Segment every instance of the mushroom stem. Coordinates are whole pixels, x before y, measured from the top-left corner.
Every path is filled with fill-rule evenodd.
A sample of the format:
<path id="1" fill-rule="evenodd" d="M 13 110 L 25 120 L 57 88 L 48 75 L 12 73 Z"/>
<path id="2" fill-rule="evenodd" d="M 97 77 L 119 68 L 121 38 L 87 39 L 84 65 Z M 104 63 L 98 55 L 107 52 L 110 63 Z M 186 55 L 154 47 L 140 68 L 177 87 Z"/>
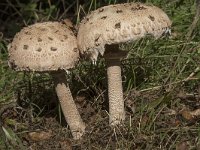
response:
<path id="1" fill-rule="evenodd" d="M 51 74 L 54 80 L 55 88 L 60 104 L 64 115 L 67 122 L 71 130 L 73 138 L 76 139 L 80 139 L 80 138 L 84 133 L 85 129 L 85 125 L 81 118 L 81 117 L 76 106 L 74 101 L 66 79 L 65 72 L 63 71 L 59 71 L 61 72 L 54 72 Z"/>
<path id="2" fill-rule="evenodd" d="M 123 89 L 122 85 L 121 72 L 120 59 L 107 59 L 107 69 L 108 87 L 109 105 L 109 112 L 110 116 L 109 117 L 109 121 L 110 125 L 115 125 L 120 124 L 123 120 L 124 122 L 125 116 L 124 104 L 123 95 Z"/>
<path id="3" fill-rule="evenodd" d="M 124 57 L 127 53 L 128 52 L 120 51 L 119 46 L 118 44 L 114 44 L 112 45 L 106 45 L 105 47 L 106 49 L 104 57 L 105 57 L 107 64 L 107 69 L 108 87 L 109 106 L 109 121 L 110 125 L 115 125 L 119 124 L 123 121 L 125 120 L 125 113 L 123 95 L 123 91 L 121 75 L 121 64 L 120 59 Z"/>

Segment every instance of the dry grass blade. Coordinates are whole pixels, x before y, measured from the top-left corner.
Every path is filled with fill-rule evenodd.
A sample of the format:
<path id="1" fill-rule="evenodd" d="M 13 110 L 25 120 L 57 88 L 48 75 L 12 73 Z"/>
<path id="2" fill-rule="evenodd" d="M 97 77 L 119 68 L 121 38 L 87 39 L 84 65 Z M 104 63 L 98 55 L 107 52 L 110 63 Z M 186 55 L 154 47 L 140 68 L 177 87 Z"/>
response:
<path id="1" fill-rule="evenodd" d="M 196 13 L 193 20 L 192 24 L 189 26 L 189 30 L 186 36 L 187 38 L 187 40 L 191 41 L 188 39 L 193 38 L 190 36 L 192 36 L 194 29 L 195 29 L 200 18 L 200 0 L 196 0 Z"/>

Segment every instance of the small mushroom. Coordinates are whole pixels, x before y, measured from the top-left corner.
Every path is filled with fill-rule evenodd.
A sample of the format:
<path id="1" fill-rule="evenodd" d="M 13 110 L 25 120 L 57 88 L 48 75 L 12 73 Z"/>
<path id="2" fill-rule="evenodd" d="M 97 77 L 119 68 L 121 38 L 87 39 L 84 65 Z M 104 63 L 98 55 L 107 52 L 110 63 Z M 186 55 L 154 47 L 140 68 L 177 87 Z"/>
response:
<path id="1" fill-rule="evenodd" d="M 167 15 L 159 8 L 152 5 L 148 5 L 140 3 L 127 3 L 123 4 L 119 4 L 106 6 L 98 9 L 92 12 L 83 19 L 80 25 L 77 37 L 78 41 L 78 46 L 82 55 L 86 55 L 94 62 L 96 62 L 98 55 L 101 54 L 105 59 L 107 63 L 108 90 L 109 102 L 109 121 L 112 126 L 118 124 L 125 119 L 125 114 L 124 105 L 122 84 L 121 73 L 121 64 L 120 59 L 124 58 L 127 55 L 125 51 L 120 50 L 119 45 L 121 43 L 137 40 L 150 34 L 156 38 L 160 37 L 164 34 L 170 31 L 171 22 Z M 105 16 L 108 17 L 105 19 L 101 19 Z M 86 18 L 91 18 L 88 22 Z M 90 24 L 91 21 L 94 24 Z M 122 12 L 118 10 L 124 11 Z"/>
<path id="2" fill-rule="evenodd" d="M 77 48 L 77 40 L 72 31 L 65 25 L 61 23 L 57 22 L 46 22 L 42 23 L 37 23 L 24 28 L 18 33 L 16 35 L 13 40 L 9 49 L 9 63 L 10 67 L 18 71 L 33 71 L 41 73 L 44 72 L 49 72 L 52 76 L 54 80 L 55 88 L 63 113 L 68 124 L 72 132 L 74 139 L 79 139 L 85 131 L 85 126 L 84 122 L 83 122 L 74 102 L 65 76 L 65 71 L 67 71 L 75 66 L 79 59 L 79 52 L 73 50 Z M 67 36 L 70 38 L 63 38 Z M 60 32 L 54 32 L 58 30 Z M 25 34 L 28 32 L 30 34 Z M 48 40 L 51 39 L 51 42 Z"/>

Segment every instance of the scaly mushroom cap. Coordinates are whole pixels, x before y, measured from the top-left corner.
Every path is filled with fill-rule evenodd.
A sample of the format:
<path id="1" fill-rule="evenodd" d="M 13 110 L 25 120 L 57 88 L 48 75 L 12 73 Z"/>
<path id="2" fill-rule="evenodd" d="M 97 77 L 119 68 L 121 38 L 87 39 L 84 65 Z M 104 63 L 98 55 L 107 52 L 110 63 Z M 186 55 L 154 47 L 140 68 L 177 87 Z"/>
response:
<path id="1" fill-rule="evenodd" d="M 45 22 L 43 23 L 37 23 L 23 28 L 20 32 L 16 34 L 10 47 L 8 50 L 9 52 L 9 65 L 14 69 L 20 71 L 26 70 L 27 71 L 51 71 L 55 70 L 62 69 L 66 70 L 71 68 L 75 65 L 79 58 L 79 53 L 77 47 L 77 41 L 75 36 L 68 26 L 64 24 L 57 22 Z"/>
<path id="2" fill-rule="evenodd" d="M 96 61 L 99 53 L 102 55 L 104 54 L 105 48 L 104 48 L 106 44 L 115 44 L 124 42 L 133 41 L 143 37 L 148 34 L 150 34 L 156 38 L 161 37 L 164 33 L 169 32 L 169 27 L 171 26 L 171 22 L 167 15 L 163 11 L 157 7 L 152 5 L 148 5 L 139 3 L 126 3 L 124 4 L 119 4 L 102 7 L 92 12 L 83 19 L 79 27 L 78 38 L 78 46 L 82 54 L 86 53 L 92 60 Z"/>

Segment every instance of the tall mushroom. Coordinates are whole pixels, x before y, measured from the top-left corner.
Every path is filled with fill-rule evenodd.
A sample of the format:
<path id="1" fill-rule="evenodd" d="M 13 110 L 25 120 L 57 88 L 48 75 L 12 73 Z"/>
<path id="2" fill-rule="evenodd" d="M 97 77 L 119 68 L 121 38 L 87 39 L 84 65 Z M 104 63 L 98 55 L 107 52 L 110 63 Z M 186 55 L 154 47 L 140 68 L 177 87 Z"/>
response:
<path id="1" fill-rule="evenodd" d="M 75 36 L 68 26 L 64 24 L 57 22 L 45 22 L 43 23 L 37 23 L 24 28 L 18 33 L 15 36 L 8 51 L 9 51 L 9 63 L 10 67 L 18 71 L 26 71 L 43 72 L 47 72 L 51 74 L 54 80 L 55 88 L 63 113 L 68 124 L 72 132 L 72 134 L 75 139 L 79 139 L 84 132 L 85 128 L 85 125 L 82 120 L 74 102 L 65 76 L 65 71 L 67 71 L 75 66 L 79 59 L 79 53 L 77 47 L 77 40 Z"/>
<path id="2" fill-rule="evenodd" d="M 107 63 L 108 90 L 109 100 L 109 111 L 110 117 L 109 121 L 112 126 L 118 124 L 125 119 L 125 114 L 124 105 L 122 84 L 121 73 L 120 60 L 126 56 L 126 52 L 119 49 L 119 44 L 121 43 L 133 41 L 141 38 L 149 34 L 157 38 L 170 31 L 171 22 L 167 15 L 160 9 L 156 6 L 139 3 L 127 3 L 123 4 L 119 4 L 106 6 L 93 11 L 82 20 L 79 27 L 78 36 L 78 47 L 82 55 L 89 57 L 95 63 L 99 54 L 103 55 Z"/>

